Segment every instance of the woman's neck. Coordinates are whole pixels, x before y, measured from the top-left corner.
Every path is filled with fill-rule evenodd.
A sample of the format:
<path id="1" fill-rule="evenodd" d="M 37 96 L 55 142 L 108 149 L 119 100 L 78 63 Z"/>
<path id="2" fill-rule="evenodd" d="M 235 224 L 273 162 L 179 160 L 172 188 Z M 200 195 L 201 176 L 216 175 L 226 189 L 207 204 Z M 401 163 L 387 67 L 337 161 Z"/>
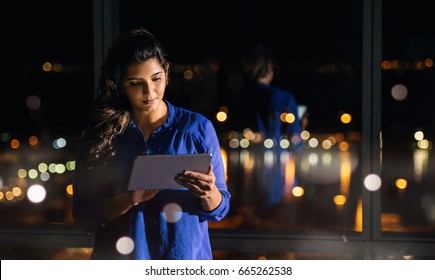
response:
<path id="1" fill-rule="evenodd" d="M 132 114 L 132 118 L 136 124 L 141 130 L 146 140 L 152 133 L 154 131 L 159 127 L 163 125 L 167 118 L 168 114 L 168 109 L 166 103 L 162 100 L 160 105 L 157 110 L 150 112 L 146 112 L 142 111 L 138 112 Z"/>

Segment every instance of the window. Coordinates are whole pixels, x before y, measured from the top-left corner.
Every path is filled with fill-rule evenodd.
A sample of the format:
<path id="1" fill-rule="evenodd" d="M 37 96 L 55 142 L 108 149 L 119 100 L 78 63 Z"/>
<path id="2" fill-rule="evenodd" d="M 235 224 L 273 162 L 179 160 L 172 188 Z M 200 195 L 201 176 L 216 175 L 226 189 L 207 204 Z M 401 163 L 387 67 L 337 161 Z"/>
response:
<path id="1" fill-rule="evenodd" d="M 17 14 L 12 25 L 5 15 L 0 19 L 9 40 L 4 53 L 2 108 L 0 130 L 0 192 L 2 251 L 6 258 L 88 258 L 93 235 L 86 235 L 74 226 L 71 214 L 71 181 L 74 168 L 75 142 L 87 122 L 94 91 L 95 72 L 110 39 L 119 31 L 134 27 L 145 27 L 157 35 L 166 47 L 172 61 L 171 78 L 166 97 L 175 104 L 202 113 L 213 121 L 220 137 L 232 199 L 231 214 L 223 221 L 209 224 L 215 257 L 219 259 L 376 259 L 431 258 L 435 220 L 434 215 L 435 195 L 431 186 L 431 176 L 434 115 L 431 109 L 435 80 L 433 67 L 435 35 L 429 24 L 429 9 L 417 1 L 403 5 L 394 1 L 347 1 L 310 3 L 304 2 L 285 4 L 278 1 L 223 1 L 213 4 L 202 1 L 174 2 L 170 8 L 156 1 L 95 1 L 88 3 L 30 3 L 28 9 L 22 10 L 19 3 L 3 3 L 0 13 Z M 272 84 L 292 92 L 300 105 L 305 105 L 309 114 L 309 123 L 302 137 L 304 147 L 297 154 L 289 150 L 292 139 L 284 138 L 272 144 L 278 147 L 278 153 L 267 151 L 268 141 L 257 141 L 256 134 L 233 121 L 242 107 L 250 107 L 249 99 L 239 99 L 243 83 L 240 58 L 247 46 L 254 43 L 261 43 L 270 46 L 278 59 L 278 68 Z M 273 166 L 274 162 L 283 175 L 284 182 L 278 190 L 280 201 L 266 211 L 258 211 L 259 199 L 268 197 L 258 180 L 264 166 Z M 16 248 L 21 248 L 22 254 L 16 256 Z M 400 240 L 400 248 L 394 245 Z"/>

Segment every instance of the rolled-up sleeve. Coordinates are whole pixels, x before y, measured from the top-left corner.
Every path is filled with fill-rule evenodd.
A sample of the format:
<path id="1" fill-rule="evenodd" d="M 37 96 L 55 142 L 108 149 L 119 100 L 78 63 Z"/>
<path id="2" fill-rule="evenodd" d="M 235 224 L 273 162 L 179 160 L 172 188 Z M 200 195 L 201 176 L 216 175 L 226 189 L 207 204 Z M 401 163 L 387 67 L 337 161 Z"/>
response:
<path id="1" fill-rule="evenodd" d="M 221 193 L 222 195 L 222 199 L 220 205 L 215 209 L 211 211 L 203 211 L 201 214 L 201 218 L 205 220 L 214 221 L 219 221 L 225 217 L 228 213 L 230 209 L 230 200 L 231 196 L 227 188 L 225 172 L 222 156 L 220 150 L 220 144 L 214 127 L 210 121 L 208 121 L 206 127 L 206 138 L 205 142 L 206 142 L 207 149 L 212 155 L 211 163 L 213 167 L 213 171 L 215 175 L 216 179 L 216 185 Z"/>
<path id="2" fill-rule="evenodd" d="M 222 198 L 220 205 L 215 209 L 211 211 L 201 211 L 203 212 L 199 215 L 203 220 L 214 221 L 219 221 L 223 219 L 228 213 L 230 208 L 230 193 L 227 191 L 221 190 Z"/>

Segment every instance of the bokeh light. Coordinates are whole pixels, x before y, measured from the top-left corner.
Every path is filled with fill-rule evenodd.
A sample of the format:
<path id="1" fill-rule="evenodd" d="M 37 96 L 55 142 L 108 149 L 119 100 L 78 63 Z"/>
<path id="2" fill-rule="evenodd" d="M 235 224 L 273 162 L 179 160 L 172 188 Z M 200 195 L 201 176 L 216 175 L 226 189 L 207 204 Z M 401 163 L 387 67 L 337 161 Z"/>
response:
<path id="1" fill-rule="evenodd" d="M 174 203 L 168 203 L 163 209 L 163 213 L 167 222 L 172 223 L 174 223 L 180 220 L 182 216 L 182 209 L 178 204 Z"/>
<path id="2" fill-rule="evenodd" d="M 129 253 L 133 252 L 134 248 L 135 247 L 134 242 L 130 237 L 125 236 L 120 238 L 119 238 L 117 242 L 116 243 L 116 248 L 119 253 L 124 255 L 131 254 Z"/>
<path id="3" fill-rule="evenodd" d="M 44 187 L 38 184 L 36 184 L 31 186 L 30 186 L 27 191 L 27 198 L 33 203 L 38 203 L 43 202 L 46 196 L 46 191 Z"/>
<path id="4" fill-rule="evenodd" d="M 367 190 L 372 191 L 377 191 L 381 186 L 381 182 L 382 184 L 381 178 L 376 174 L 368 174 L 364 180 L 364 186 Z"/>

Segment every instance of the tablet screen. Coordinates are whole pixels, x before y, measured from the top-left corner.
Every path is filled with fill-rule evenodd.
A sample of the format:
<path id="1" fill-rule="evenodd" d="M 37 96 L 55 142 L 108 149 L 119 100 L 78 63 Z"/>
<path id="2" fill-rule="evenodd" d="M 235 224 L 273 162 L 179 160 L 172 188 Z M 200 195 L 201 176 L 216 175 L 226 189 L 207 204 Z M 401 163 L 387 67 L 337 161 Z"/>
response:
<path id="1" fill-rule="evenodd" d="M 128 187 L 128 190 L 149 189 L 183 188 L 175 182 L 174 178 L 185 170 L 199 171 L 200 172 L 207 173 L 210 165 L 211 158 L 211 154 L 181 154 L 177 155 L 140 155 L 135 158 L 130 176 Z"/>

